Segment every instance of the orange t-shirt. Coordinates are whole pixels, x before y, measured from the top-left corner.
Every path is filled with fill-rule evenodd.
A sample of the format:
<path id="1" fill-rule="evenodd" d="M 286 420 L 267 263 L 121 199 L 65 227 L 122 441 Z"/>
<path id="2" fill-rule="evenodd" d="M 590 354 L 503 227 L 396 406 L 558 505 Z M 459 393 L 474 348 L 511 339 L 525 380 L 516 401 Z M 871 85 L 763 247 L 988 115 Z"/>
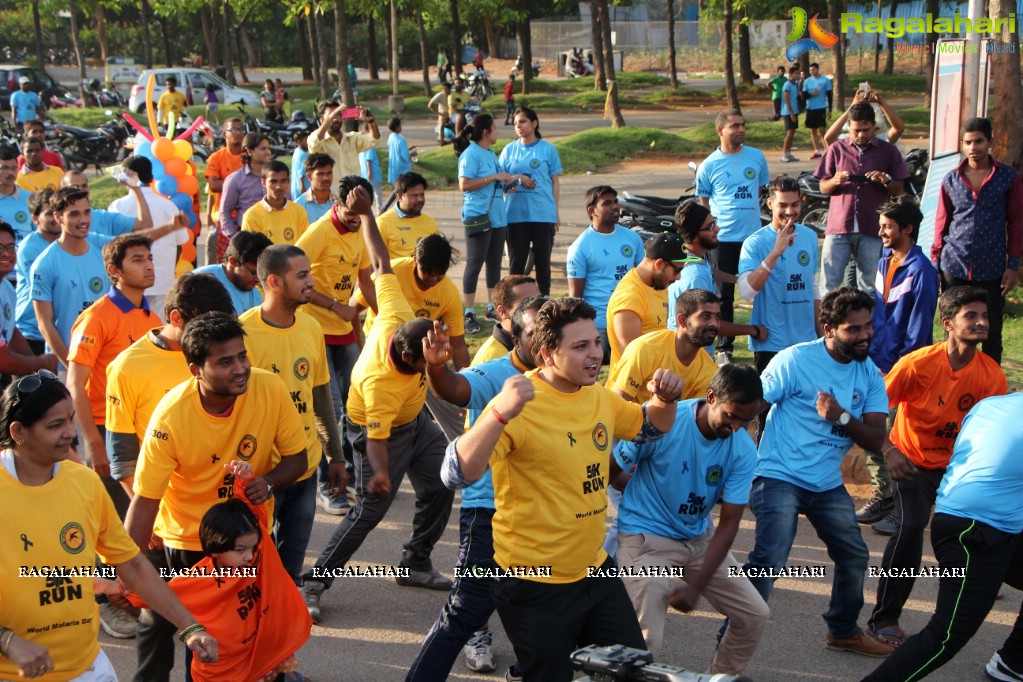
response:
<path id="1" fill-rule="evenodd" d="M 216 177 L 224 181 L 230 173 L 242 167 L 243 163 L 241 154 L 236 155 L 231 153 L 228 148 L 224 147 L 212 154 L 208 160 L 204 175 L 207 180 L 212 177 Z M 209 194 L 213 202 L 212 211 L 212 217 L 214 221 L 219 221 L 219 206 L 221 193 L 209 191 Z"/>
<path id="2" fill-rule="evenodd" d="M 939 469 L 947 466 L 964 417 L 977 402 L 991 396 L 1007 393 L 1007 379 L 998 364 L 987 355 L 978 350 L 970 363 L 955 373 L 949 363 L 945 341 L 917 350 L 901 358 L 887 375 L 885 381 L 890 406 L 899 407 L 894 426 L 889 437 L 892 443 L 917 465 L 925 469 Z"/>
<path id="3" fill-rule="evenodd" d="M 218 642 L 219 657 L 216 663 L 207 664 L 192 656 L 191 672 L 194 682 L 213 682 L 224 680 L 251 682 L 259 680 L 291 656 L 309 640 L 312 622 L 300 592 L 284 568 L 267 526 L 266 505 L 253 505 L 245 496 L 243 482 L 235 478 L 233 496 L 244 501 L 259 521 L 261 539 L 250 566 L 243 568 L 256 574 L 218 577 L 213 559 L 207 556 L 194 566 L 193 570 L 207 575 L 176 576 L 168 583 L 181 602 Z M 135 606 L 145 606 L 135 594 L 127 596 Z"/>
<path id="4" fill-rule="evenodd" d="M 116 289 L 111 288 L 110 292 L 92 304 L 79 315 L 71 330 L 71 343 L 68 356 L 70 361 L 92 368 L 86 383 L 86 391 L 90 404 L 94 423 L 101 426 L 105 423 L 107 375 L 107 366 L 124 350 L 143 337 L 152 329 L 162 325 L 159 315 L 150 310 L 144 298 L 142 307 L 136 307 Z"/>

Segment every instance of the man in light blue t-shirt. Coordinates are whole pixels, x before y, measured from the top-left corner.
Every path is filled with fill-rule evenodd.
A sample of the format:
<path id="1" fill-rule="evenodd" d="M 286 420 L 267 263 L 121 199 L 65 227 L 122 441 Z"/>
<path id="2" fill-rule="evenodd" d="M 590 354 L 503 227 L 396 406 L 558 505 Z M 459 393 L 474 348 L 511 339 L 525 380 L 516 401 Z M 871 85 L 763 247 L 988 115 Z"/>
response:
<path id="1" fill-rule="evenodd" d="M 237 315 L 262 304 L 263 298 L 257 286 L 259 282 L 257 267 L 258 258 L 263 251 L 272 244 L 271 240 L 262 233 L 244 230 L 232 236 L 225 254 L 224 263 L 205 266 L 194 271 L 198 274 L 211 274 L 221 282 L 230 295 Z"/>
<path id="2" fill-rule="evenodd" d="M 584 299 L 595 308 L 597 315 L 595 321 L 604 353 L 604 365 L 610 360 L 610 346 L 608 337 L 606 313 L 608 303 L 618 283 L 626 274 L 643 260 L 645 254 L 643 240 L 637 233 L 616 224 L 620 214 L 617 191 L 609 186 L 596 186 L 586 192 L 585 204 L 592 223 L 572 244 L 568 251 L 566 269 L 570 296 Z"/>
<path id="3" fill-rule="evenodd" d="M 820 75 L 819 64 L 815 62 L 809 65 L 810 76 L 803 81 L 802 88 L 806 103 L 805 127 L 810 130 L 814 149 L 811 159 L 820 158 L 827 146 L 824 140 L 824 131 L 827 126 L 827 116 L 831 113 L 833 105 L 833 93 L 831 79 Z"/>
<path id="4" fill-rule="evenodd" d="M 795 132 L 798 127 L 798 116 L 800 112 L 799 98 L 800 94 L 797 82 L 799 78 L 799 65 L 791 65 L 787 75 L 788 79 L 782 89 L 781 116 L 784 124 L 785 134 L 783 145 L 783 152 L 780 159 L 781 162 L 792 162 L 799 160 L 790 153 Z"/>
<path id="5" fill-rule="evenodd" d="M 45 118 L 45 112 L 38 94 L 31 90 L 31 79 L 23 75 L 19 80 L 19 90 L 13 93 L 10 98 L 13 125 L 20 131 L 26 122 Z"/>
<path id="6" fill-rule="evenodd" d="M 702 205 L 710 209 L 720 228 L 719 239 L 721 245 L 713 252 L 712 262 L 719 272 L 738 275 L 739 255 L 743 241 L 761 227 L 760 212 L 760 189 L 768 184 L 769 177 L 766 159 L 761 151 L 745 146 L 746 126 L 741 112 L 733 109 L 718 113 L 714 124 L 721 144 L 699 167 L 696 180 L 696 191 Z M 722 320 L 733 322 L 734 283 L 722 280 L 718 291 L 722 301 Z M 734 338 L 721 334 L 717 343 L 719 364 L 731 361 Z"/>
<path id="7" fill-rule="evenodd" d="M 766 601 L 770 597 L 775 577 L 787 564 L 800 515 L 805 515 L 823 542 L 835 565 L 830 608 L 823 616 L 828 626 L 825 648 L 883 657 L 893 652 L 893 647 L 868 637 L 856 623 L 864 603 L 863 586 L 869 555 L 856 521 L 853 502 L 843 483 L 840 462 L 854 443 L 867 450 L 879 448 L 884 440 L 888 401 L 882 376 L 869 357 L 873 298 L 859 290 L 844 287 L 828 293 L 819 305 L 824 338 L 790 347 L 777 354 L 762 374 L 764 401 L 773 405 L 759 448 L 759 459 L 750 495 L 750 506 L 756 518 L 755 544 L 743 569 Z"/>
<path id="8" fill-rule="evenodd" d="M 740 566 L 730 551 L 746 505 L 757 458 L 756 449 L 745 428 L 761 409 L 763 394 L 760 379 L 751 367 L 731 363 L 719 369 L 712 379 L 705 399 L 693 399 L 679 402 L 674 426 L 664 439 L 644 445 L 620 441 L 614 451 L 610 480 L 615 481 L 616 468 L 626 472 L 635 468 L 619 507 L 617 563 L 623 568 L 647 569 L 649 576 L 622 577 L 638 616 L 648 649 L 658 657 L 669 604 L 685 613 L 694 609 L 702 595 L 730 621 L 711 662 L 711 674 L 742 675 L 765 630 L 770 613 L 765 601 L 746 578 L 736 575 Z M 665 568 L 684 567 L 684 584 L 678 585 Z M 722 503 L 716 529 L 708 520 L 718 500 Z"/>

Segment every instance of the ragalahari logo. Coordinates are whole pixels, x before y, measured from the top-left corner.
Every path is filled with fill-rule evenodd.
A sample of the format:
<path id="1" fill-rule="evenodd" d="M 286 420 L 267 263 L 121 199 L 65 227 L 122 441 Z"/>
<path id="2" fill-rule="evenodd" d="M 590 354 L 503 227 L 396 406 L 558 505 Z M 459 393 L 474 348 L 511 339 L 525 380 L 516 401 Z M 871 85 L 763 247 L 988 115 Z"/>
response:
<path id="1" fill-rule="evenodd" d="M 828 49 L 834 46 L 839 40 L 838 36 L 822 28 L 818 21 L 819 14 L 815 14 L 807 23 L 807 13 L 802 7 L 793 7 L 792 12 L 792 29 L 786 40 L 790 42 L 785 52 L 786 57 L 790 62 L 794 62 L 804 54 L 812 50 L 822 53 L 822 49 Z M 803 37 L 808 32 L 810 37 Z"/>

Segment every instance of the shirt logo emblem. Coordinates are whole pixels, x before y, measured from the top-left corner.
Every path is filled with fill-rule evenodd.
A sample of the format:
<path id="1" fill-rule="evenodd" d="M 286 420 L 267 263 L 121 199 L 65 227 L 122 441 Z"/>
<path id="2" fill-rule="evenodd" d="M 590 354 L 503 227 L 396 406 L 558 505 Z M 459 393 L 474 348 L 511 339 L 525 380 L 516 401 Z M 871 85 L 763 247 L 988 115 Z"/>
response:
<path id="1" fill-rule="evenodd" d="M 599 450 L 603 451 L 607 449 L 609 442 L 608 433 L 604 424 L 598 422 L 591 434 L 594 446 Z"/>
<path id="2" fill-rule="evenodd" d="M 99 277 L 92 277 L 89 282 L 89 289 L 94 293 L 99 293 L 102 289 L 102 283 Z"/>
<path id="3" fill-rule="evenodd" d="M 968 412 L 973 407 L 976 402 L 976 398 L 970 393 L 965 393 L 958 400 L 957 406 L 960 411 L 964 413 Z"/>
<path id="4" fill-rule="evenodd" d="M 290 242 L 294 239 L 294 230 L 290 227 L 286 227 L 284 230 L 284 239 Z"/>
<path id="5" fill-rule="evenodd" d="M 629 245 L 622 245 L 620 250 L 622 255 L 626 257 L 632 257 L 633 253 L 633 248 Z"/>
<path id="6" fill-rule="evenodd" d="M 60 531 L 59 539 L 61 547 L 69 554 L 79 554 L 85 547 L 85 535 L 83 527 L 78 522 L 69 522 Z"/>
<path id="7" fill-rule="evenodd" d="M 304 357 L 300 357 L 294 362 L 293 370 L 296 377 L 300 380 L 306 380 L 309 374 L 310 368 L 308 359 Z"/>
<path id="8" fill-rule="evenodd" d="M 723 475 L 723 468 L 719 465 L 714 465 L 707 468 L 705 480 L 707 485 L 716 486 L 720 483 Z"/>
<path id="9" fill-rule="evenodd" d="M 28 216 L 26 212 L 22 211 L 17 211 L 15 215 L 15 222 L 24 223 L 28 221 Z"/>
<path id="10" fill-rule="evenodd" d="M 743 173 L 746 178 L 751 180 L 755 178 L 756 174 L 752 167 L 748 167 L 744 169 Z"/>
<path id="11" fill-rule="evenodd" d="M 246 434 L 241 440 L 237 449 L 237 456 L 244 461 L 248 461 L 255 455 L 257 447 L 257 440 L 252 434 Z"/>
<path id="12" fill-rule="evenodd" d="M 863 399 L 863 395 L 859 389 L 854 389 L 852 396 L 852 407 L 855 408 L 860 406 Z"/>
<path id="13" fill-rule="evenodd" d="M 800 251 L 798 255 L 798 261 L 801 266 L 805 266 L 809 264 L 809 254 L 805 251 Z"/>

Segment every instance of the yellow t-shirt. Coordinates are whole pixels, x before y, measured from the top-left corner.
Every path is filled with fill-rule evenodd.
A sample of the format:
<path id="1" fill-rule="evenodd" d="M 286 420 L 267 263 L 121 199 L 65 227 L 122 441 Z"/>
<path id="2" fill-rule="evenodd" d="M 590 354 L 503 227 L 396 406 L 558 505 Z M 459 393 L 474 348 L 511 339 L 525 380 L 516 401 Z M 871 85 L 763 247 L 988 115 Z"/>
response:
<path id="1" fill-rule="evenodd" d="M 105 427 L 108 431 L 123 434 L 135 434 L 141 446 L 150 419 L 159 403 L 171 389 L 193 377 L 182 352 L 163 349 L 152 340 L 155 333 L 151 331 L 119 354 L 107 367 L 107 393 Z"/>
<path id="2" fill-rule="evenodd" d="M 330 380 L 322 328 L 314 319 L 301 311 L 297 311 L 295 323 L 290 328 L 277 328 L 266 323 L 262 318 L 259 307 L 253 307 L 238 317 L 246 332 L 245 341 L 249 359 L 253 366 L 272 372 L 284 382 L 295 408 L 303 423 L 309 464 L 308 469 L 299 480 L 304 480 L 314 473 L 321 460 L 322 447 L 319 441 L 313 404 L 312 388 L 328 384 Z M 274 451 L 274 466 L 279 460 L 279 453 Z"/>
<path id="3" fill-rule="evenodd" d="M 413 257 L 416 243 L 421 238 L 438 232 L 437 222 L 431 217 L 424 214 L 414 217 L 399 217 L 395 209 L 391 209 L 378 217 L 377 222 L 378 228 L 386 246 L 392 262 L 398 258 Z"/>
<path id="4" fill-rule="evenodd" d="M 158 100 L 157 108 L 162 114 L 161 123 L 167 123 L 167 114 L 173 112 L 178 120 L 186 105 L 186 96 L 180 91 L 171 92 L 168 90 L 162 93 Z"/>
<path id="5" fill-rule="evenodd" d="M 477 350 L 471 361 L 470 366 L 473 367 L 498 358 L 504 357 L 510 352 L 495 336 L 491 335 Z"/>
<path id="6" fill-rule="evenodd" d="M 619 389 L 639 403 L 644 403 L 652 397 L 646 385 L 658 368 L 670 369 L 681 377 L 684 383 L 680 400 L 705 397 L 711 380 L 717 368 L 709 354 L 701 348 L 689 365 L 682 364 L 675 351 L 675 331 L 665 329 L 646 333 L 630 343 L 607 380 L 607 388 Z"/>
<path id="7" fill-rule="evenodd" d="M 464 336 L 464 320 L 458 288 L 450 278 L 445 276 L 442 281 L 435 286 L 425 291 L 419 288 L 415 278 L 415 263 L 413 258 L 399 258 L 391 261 L 392 268 L 407 302 L 417 317 L 440 320 L 450 328 L 449 332 L 451 336 Z M 360 292 L 355 293 L 355 302 L 367 308 L 366 319 L 363 329 L 366 335 L 370 333 L 376 316 Z"/>
<path id="8" fill-rule="evenodd" d="M 275 244 L 286 244 L 293 245 L 306 230 L 308 226 L 308 215 L 303 207 L 291 201 L 287 201 L 282 209 L 274 209 L 268 204 L 265 198 L 245 211 L 242 221 L 241 229 L 263 233 Z"/>
<path id="9" fill-rule="evenodd" d="M 304 250 L 310 260 L 316 291 L 347 304 L 350 300 L 357 281 L 359 269 L 368 269 L 370 265 L 361 232 L 349 233 L 342 236 L 333 225 L 330 211 L 310 225 L 295 244 Z M 353 325 L 338 318 L 334 313 L 319 306 L 307 305 L 303 310 L 321 324 L 324 334 L 341 336 L 351 333 Z"/>
<path id="10" fill-rule="evenodd" d="M 115 565 L 132 560 L 140 551 L 127 534 L 99 477 L 87 467 L 64 460 L 51 481 L 41 486 L 25 486 L 0 467 L 0 497 L 4 502 L 4 517 L 0 527 L 0 542 L 5 549 L 0 554 L 0 622 L 20 636 L 47 649 L 56 666 L 54 670 L 34 679 L 49 682 L 72 679 L 84 673 L 98 654 L 99 614 L 94 598 L 92 573 L 82 577 L 19 577 L 20 567 L 80 567 L 81 571 L 92 571 L 96 553 L 108 564 Z M 0 679 L 9 680 L 21 679 L 10 658 L 0 656 Z"/>
<path id="11" fill-rule="evenodd" d="M 610 368 L 613 372 L 624 350 L 618 341 L 615 331 L 615 313 L 619 311 L 630 311 L 638 315 L 641 321 L 641 334 L 665 328 L 668 316 L 668 299 L 667 290 L 657 291 L 643 282 L 636 269 L 631 269 L 618 283 L 608 303 L 606 316 L 609 341 L 611 349 Z"/>
<path id="12" fill-rule="evenodd" d="M 353 423 L 366 427 L 367 437 L 380 440 L 389 438 L 392 427 L 408 424 L 417 418 L 425 403 L 426 387 L 425 375 L 420 373 L 408 374 L 400 371 L 392 364 L 389 353 L 392 335 L 401 325 L 414 317 L 395 276 L 389 274 L 376 278 L 376 290 L 380 314 L 351 373 L 351 386 L 346 407 L 348 417 Z"/>
<path id="13" fill-rule="evenodd" d="M 642 406 L 627 401 L 598 384 L 565 394 L 551 387 L 535 370 L 527 373 L 535 388 L 535 398 L 505 427 L 491 458 L 496 511 L 493 521 L 495 560 L 498 566 L 551 567 L 551 577 L 527 578 L 548 583 L 569 583 L 585 578 L 588 566 L 600 566 L 607 556 L 602 547 L 607 506 L 606 488 L 612 439 L 633 439 L 643 424 Z M 488 413 L 499 398 L 495 398 L 486 409 Z"/>
<path id="14" fill-rule="evenodd" d="M 35 172 L 27 171 L 28 167 L 26 164 L 17 176 L 16 185 L 29 193 L 45 189 L 59 189 L 63 172 L 58 166 L 47 166 L 41 171 Z"/>
<path id="15" fill-rule="evenodd" d="M 248 461 L 252 466 L 255 476 L 261 476 L 273 469 L 274 447 L 283 456 L 295 455 L 307 447 L 303 426 L 284 385 L 269 372 L 253 367 L 246 392 L 237 397 L 230 414 L 225 417 L 212 416 L 202 408 L 196 379 L 184 383 L 172 390 L 157 406 L 144 437 L 134 484 L 135 494 L 161 501 L 154 531 L 171 548 L 202 551 L 198 533 L 201 518 L 212 505 L 232 495 L 233 478 L 223 467 L 225 463 L 234 460 Z"/>

